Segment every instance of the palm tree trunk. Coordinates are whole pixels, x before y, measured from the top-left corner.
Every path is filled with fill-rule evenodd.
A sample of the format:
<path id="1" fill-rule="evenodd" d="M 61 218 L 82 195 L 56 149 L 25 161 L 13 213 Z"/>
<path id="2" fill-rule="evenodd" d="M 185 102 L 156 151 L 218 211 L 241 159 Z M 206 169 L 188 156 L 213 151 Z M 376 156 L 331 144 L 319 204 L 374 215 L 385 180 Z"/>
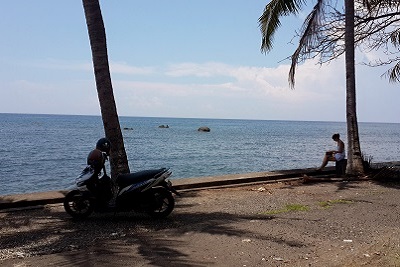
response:
<path id="1" fill-rule="evenodd" d="M 105 135 L 110 141 L 112 145 L 110 157 L 111 177 L 115 179 L 118 174 L 129 173 L 129 169 L 127 157 L 125 149 L 114 97 L 109 67 L 105 31 L 100 5 L 98 0 L 82 0 L 83 4 L 91 47 L 95 78 L 98 95 L 105 134 Z"/>
<path id="2" fill-rule="evenodd" d="M 362 162 L 361 150 L 360 146 L 358 129 L 358 125 L 356 113 L 356 96 L 355 77 L 354 32 L 354 0 L 345 0 L 345 42 L 346 51 L 345 54 L 346 76 L 346 112 L 347 128 L 348 150 L 348 159 L 347 163 L 346 174 L 352 176 L 357 176 L 363 174 L 364 170 Z"/>

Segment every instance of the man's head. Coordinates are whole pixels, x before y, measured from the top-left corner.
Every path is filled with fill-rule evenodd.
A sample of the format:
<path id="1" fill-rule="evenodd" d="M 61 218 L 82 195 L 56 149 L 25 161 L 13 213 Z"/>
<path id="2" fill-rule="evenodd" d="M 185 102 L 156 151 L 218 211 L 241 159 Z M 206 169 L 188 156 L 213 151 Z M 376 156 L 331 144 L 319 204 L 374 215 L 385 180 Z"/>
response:
<path id="1" fill-rule="evenodd" d="M 337 133 L 332 135 L 332 139 L 336 141 L 340 139 L 340 135 L 341 134 Z"/>

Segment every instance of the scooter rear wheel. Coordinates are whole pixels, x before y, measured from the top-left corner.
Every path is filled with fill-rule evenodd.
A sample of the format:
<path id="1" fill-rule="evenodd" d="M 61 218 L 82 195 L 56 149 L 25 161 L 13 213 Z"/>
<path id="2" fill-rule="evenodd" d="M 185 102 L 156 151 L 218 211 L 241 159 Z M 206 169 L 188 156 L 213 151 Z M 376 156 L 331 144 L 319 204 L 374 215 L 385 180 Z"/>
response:
<path id="1" fill-rule="evenodd" d="M 173 211 L 175 204 L 175 200 L 171 192 L 163 188 L 159 188 L 158 190 L 155 190 L 154 195 L 154 204 L 151 208 L 147 213 L 152 217 L 157 219 L 161 219 L 166 217 Z"/>
<path id="2" fill-rule="evenodd" d="M 68 193 L 65 197 L 64 202 L 64 207 L 67 213 L 76 219 L 83 219 L 87 217 L 92 213 L 94 209 L 92 201 L 88 196 L 77 190 L 76 191 L 72 191 Z"/>

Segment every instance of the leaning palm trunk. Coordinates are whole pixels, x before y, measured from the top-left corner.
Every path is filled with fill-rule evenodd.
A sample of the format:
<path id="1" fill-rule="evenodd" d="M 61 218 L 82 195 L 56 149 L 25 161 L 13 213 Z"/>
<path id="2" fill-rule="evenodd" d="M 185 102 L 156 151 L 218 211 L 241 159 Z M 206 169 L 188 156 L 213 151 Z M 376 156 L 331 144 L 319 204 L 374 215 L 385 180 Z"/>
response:
<path id="1" fill-rule="evenodd" d="M 109 67 L 105 31 L 100 6 L 98 0 L 83 0 L 83 4 L 91 47 L 96 84 L 105 134 L 107 138 L 111 141 L 112 147 L 110 156 L 111 176 L 113 178 L 117 177 L 118 174 L 129 173 L 129 168 L 122 135 L 113 92 Z"/>
<path id="2" fill-rule="evenodd" d="M 356 113 L 356 100 L 355 77 L 354 35 L 354 0 L 345 0 L 345 28 L 345 48 L 346 46 L 345 54 L 346 76 L 346 112 L 347 128 L 348 150 L 348 159 L 346 171 L 347 175 L 355 176 L 363 174 L 364 170 L 362 162 L 361 150 L 360 146 L 358 129 L 358 125 Z"/>

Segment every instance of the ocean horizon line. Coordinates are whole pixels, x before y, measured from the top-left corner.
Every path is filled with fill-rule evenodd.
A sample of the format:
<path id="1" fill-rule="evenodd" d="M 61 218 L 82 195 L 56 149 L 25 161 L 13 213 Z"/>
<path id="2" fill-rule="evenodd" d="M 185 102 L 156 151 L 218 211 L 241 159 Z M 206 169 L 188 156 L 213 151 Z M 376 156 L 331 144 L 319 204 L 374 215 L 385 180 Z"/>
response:
<path id="1" fill-rule="evenodd" d="M 122 115 L 118 115 L 119 118 L 140 118 L 163 119 L 179 119 L 202 120 L 220 120 L 243 121 L 263 121 L 280 122 L 278 121 L 285 122 L 301 122 L 330 123 L 346 123 L 346 121 L 335 121 L 307 120 L 283 119 L 267 119 L 245 118 L 222 118 L 200 117 L 174 117 L 152 116 L 144 116 Z M 7 112 L 0 112 L 0 114 L 17 115 L 21 115 L 54 116 L 68 116 L 97 117 L 101 118 L 101 114 L 75 114 L 53 113 L 29 113 Z M 358 121 L 358 123 L 367 123 L 390 124 L 400 124 L 400 122 L 390 122 L 362 121 Z"/>

